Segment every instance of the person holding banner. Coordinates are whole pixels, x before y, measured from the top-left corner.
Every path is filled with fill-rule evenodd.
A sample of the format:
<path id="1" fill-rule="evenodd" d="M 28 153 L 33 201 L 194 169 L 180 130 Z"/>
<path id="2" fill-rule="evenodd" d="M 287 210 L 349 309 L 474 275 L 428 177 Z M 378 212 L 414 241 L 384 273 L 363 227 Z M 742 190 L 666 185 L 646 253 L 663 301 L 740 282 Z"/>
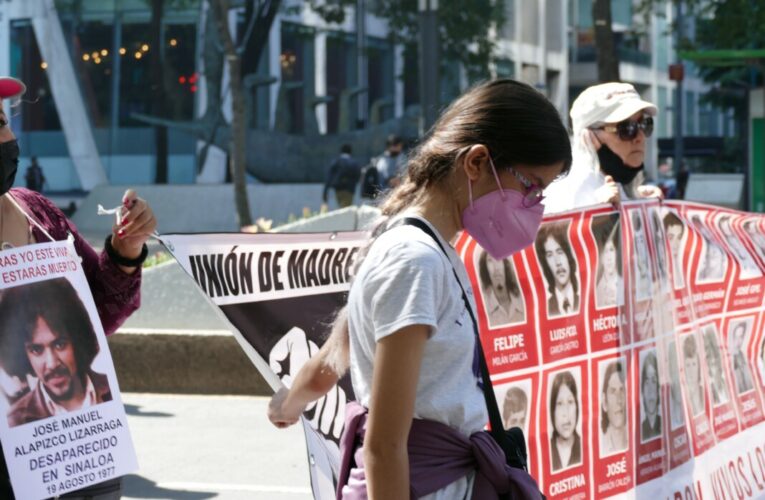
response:
<path id="1" fill-rule="evenodd" d="M 569 169 L 571 158 L 568 135 L 555 108 L 542 94 L 525 84 L 504 78 L 478 85 L 453 102 L 410 157 L 404 178 L 381 205 L 382 215 L 369 247 L 363 252 L 350 290 L 346 312 L 340 313 L 332 336 L 347 337 L 350 346 L 351 378 L 358 404 L 349 403 L 341 445 L 342 455 L 339 498 L 409 498 L 412 490 L 422 499 L 479 498 L 495 498 L 509 493 L 514 498 L 539 498 L 538 486 L 524 470 L 508 467 L 503 449 L 483 429 L 488 419 L 487 406 L 480 369 L 480 355 L 471 285 L 463 263 L 449 242 L 464 228 L 495 260 L 504 259 L 532 243 L 543 217 L 542 189 Z M 332 369 L 326 349 L 317 362 L 298 374 L 291 389 L 275 396 L 269 416 L 276 425 L 286 425 L 298 417 L 283 411 L 326 389 Z M 425 450 L 438 448 L 439 466 L 433 466 Z M 478 464 L 491 464 L 492 473 Z"/>
<path id="2" fill-rule="evenodd" d="M 573 126 L 573 162 L 570 175 L 552 184 L 545 193 L 547 213 L 561 212 L 581 207 L 604 203 L 616 204 L 623 199 L 663 197 L 661 189 L 655 186 L 642 185 L 646 142 L 653 132 L 653 118 L 657 112 L 656 106 L 642 99 L 632 85 L 626 83 L 610 82 L 589 87 L 582 92 L 573 103 L 570 114 Z"/>
<path id="3" fill-rule="evenodd" d="M 0 183 L 0 250 L 42 242 L 72 238 L 75 249 L 82 260 L 82 266 L 86 276 L 106 334 L 112 334 L 140 305 L 141 265 L 149 253 L 145 243 L 156 229 L 156 219 L 149 205 L 130 188 L 122 198 L 121 225 L 115 224 L 105 242 L 105 248 L 99 255 L 78 232 L 76 228 L 52 202 L 40 194 L 23 188 L 12 188 L 17 172 L 20 151 L 14 134 L 8 125 L 8 119 L 3 106 L 3 99 L 18 99 L 27 89 L 20 80 L 0 76 Z M 66 494 L 61 498 L 89 498 L 97 500 L 109 500 L 121 497 L 122 484 L 119 478 Z M 5 459 L 0 452 L 0 498 L 14 499 Z"/>

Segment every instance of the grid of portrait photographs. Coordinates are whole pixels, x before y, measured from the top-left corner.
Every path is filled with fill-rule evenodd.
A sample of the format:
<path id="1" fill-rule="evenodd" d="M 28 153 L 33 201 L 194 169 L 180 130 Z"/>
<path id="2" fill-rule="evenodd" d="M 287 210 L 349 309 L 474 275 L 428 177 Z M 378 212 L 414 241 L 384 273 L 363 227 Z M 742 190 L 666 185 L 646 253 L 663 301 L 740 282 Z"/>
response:
<path id="1" fill-rule="evenodd" d="M 514 355 L 526 350 L 523 360 L 536 359 L 535 365 L 511 362 L 489 365 L 505 426 L 523 429 L 529 448 L 531 469 L 547 498 L 605 498 L 633 491 L 656 491 L 657 479 L 683 473 L 685 463 L 708 456 L 707 452 L 733 439 L 744 439 L 746 429 L 765 425 L 765 225 L 762 216 L 684 202 L 639 201 L 546 217 L 532 246 L 511 258 L 495 261 L 467 237 L 462 239 L 463 253 L 476 293 L 486 359 L 496 356 L 513 335 L 523 335 L 523 348 L 514 343 Z"/>

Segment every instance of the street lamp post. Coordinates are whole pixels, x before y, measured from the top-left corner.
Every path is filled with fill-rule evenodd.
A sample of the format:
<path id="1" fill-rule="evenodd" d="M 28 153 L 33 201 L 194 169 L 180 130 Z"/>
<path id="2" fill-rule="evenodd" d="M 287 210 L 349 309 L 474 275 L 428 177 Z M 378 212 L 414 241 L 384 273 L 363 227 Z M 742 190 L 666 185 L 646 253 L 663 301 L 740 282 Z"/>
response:
<path id="1" fill-rule="evenodd" d="M 438 0 L 418 0 L 419 21 L 420 27 L 419 47 L 420 93 L 421 116 L 420 123 L 420 133 L 424 135 L 435 122 L 439 112 L 440 98 L 439 36 L 437 18 Z"/>
<path id="2" fill-rule="evenodd" d="M 357 69 L 357 87 L 365 89 L 359 93 L 357 99 L 357 113 L 356 128 L 363 128 L 367 125 L 368 117 L 368 104 L 369 100 L 368 89 L 368 55 L 366 35 L 366 0 L 357 0 L 356 3 Z"/>
<path id="3" fill-rule="evenodd" d="M 683 121 L 683 72 L 682 61 L 679 54 L 683 36 L 683 21 L 682 2 L 678 1 L 676 7 L 676 44 L 677 62 L 679 74 L 675 74 L 676 79 L 675 97 L 673 105 L 674 121 L 674 169 L 676 174 L 681 173 L 683 166 L 683 131 L 682 127 Z"/>

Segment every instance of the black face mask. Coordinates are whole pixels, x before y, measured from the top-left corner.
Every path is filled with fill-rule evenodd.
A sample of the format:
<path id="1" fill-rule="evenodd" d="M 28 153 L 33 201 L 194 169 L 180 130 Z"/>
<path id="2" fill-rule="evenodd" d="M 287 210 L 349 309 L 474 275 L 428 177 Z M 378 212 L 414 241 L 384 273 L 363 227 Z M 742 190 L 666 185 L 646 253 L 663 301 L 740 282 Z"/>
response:
<path id="1" fill-rule="evenodd" d="M 16 139 L 0 144 L 0 197 L 8 192 L 14 183 L 18 167 L 20 150 Z"/>
<path id="2" fill-rule="evenodd" d="M 597 152 L 600 164 L 600 168 L 603 173 L 612 177 L 618 183 L 625 185 L 630 183 L 644 168 L 643 163 L 639 167 L 633 168 L 625 165 L 621 158 L 616 154 L 606 145 L 602 144 L 600 148 Z"/>

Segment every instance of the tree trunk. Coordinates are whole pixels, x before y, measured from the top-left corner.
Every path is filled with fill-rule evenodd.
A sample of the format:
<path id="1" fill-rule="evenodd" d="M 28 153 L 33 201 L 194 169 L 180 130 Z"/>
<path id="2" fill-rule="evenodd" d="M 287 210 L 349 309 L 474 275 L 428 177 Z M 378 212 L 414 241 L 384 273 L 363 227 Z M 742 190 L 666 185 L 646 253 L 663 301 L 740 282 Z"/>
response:
<path id="1" fill-rule="evenodd" d="M 152 97 L 151 115 L 165 119 L 166 115 L 164 84 L 165 73 L 163 69 L 162 60 L 163 45 L 161 24 L 165 0 L 151 0 L 152 15 L 150 25 L 150 43 L 149 50 L 151 70 L 151 79 L 150 90 Z M 154 126 L 155 160 L 155 183 L 165 185 L 168 181 L 168 139 L 167 126 Z"/>
<path id="2" fill-rule="evenodd" d="M 236 54 L 235 56 L 227 56 L 231 85 L 232 107 L 232 118 L 231 129 L 232 133 L 231 142 L 231 174 L 235 190 L 235 199 L 240 226 L 247 226 L 252 224 L 246 188 L 246 125 L 245 99 L 241 73 L 241 58 Z"/>
<path id="3" fill-rule="evenodd" d="M 233 179 L 235 202 L 240 227 L 247 226 L 252 224 L 246 187 L 246 177 L 245 173 L 246 165 L 246 137 L 245 102 L 241 71 L 242 61 L 228 27 L 228 20 L 229 4 L 228 0 L 210 0 L 211 14 L 214 15 L 219 35 L 223 43 L 225 57 L 229 67 L 229 75 L 232 103 L 231 143 L 229 152 L 231 175 Z"/>
<path id="4" fill-rule="evenodd" d="M 611 0 L 594 0 L 592 10 L 597 58 L 598 82 L 605 82 L 620 81 L 619 70 L 619 61 L 612 27 Z"/>

